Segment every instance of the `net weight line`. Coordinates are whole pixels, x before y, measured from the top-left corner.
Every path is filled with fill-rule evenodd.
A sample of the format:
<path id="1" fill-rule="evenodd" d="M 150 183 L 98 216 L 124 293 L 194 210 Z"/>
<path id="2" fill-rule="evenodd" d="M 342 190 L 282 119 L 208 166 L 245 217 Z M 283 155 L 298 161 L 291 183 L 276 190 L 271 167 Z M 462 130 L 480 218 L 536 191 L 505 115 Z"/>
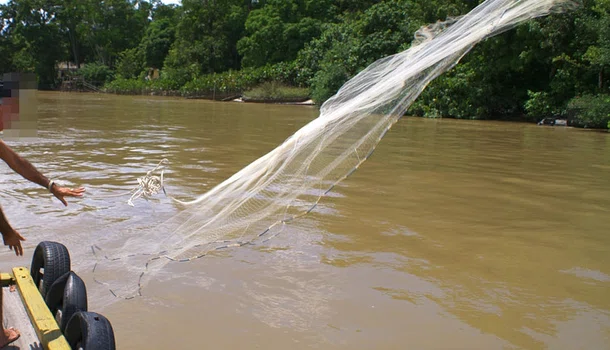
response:
<path id="1" fill-rule="evenodd" d="M 147 260 L 144 270 L 140 274 L 138 278 L 137 291 L 137 295 L 131 296 L 122 296 L 116 293 L 112 288 L 108 288 L 109 292 L 115 297 L 127 300 L 133 299 L 137 296 L 142 296 L 142 279 L 146 273 L 151 262 L 161 259 L 165 259 L 170 262 L 184 263 L 203 258 L 213 252 L 233 248 L 242 247 L 248 245 L 254 245 L 254 241 L 267 235 L 272 229 L 278 225 L 285 225 L 312 212 L 324 197 L 333 190 L 335 186 L 349 177 L 367 160 L 371 157 L 380 141 L 397 121 L 401 118 L 400 117 L 387 127 L 377 139 L 372 149 L 362 158 L 358 155 L 357 148 L 353 151 L 358 158 L 358 163 L 349 171 L 343 176 L 330 185 L 326 190 L 321 193 L 310 207 L 303 212 L 275 222 L 251 239 L 246 241 L 224 240 L 195 245 L 190 248 L 198 248 L 205 245 L 222 244 L 222 245 L 200 254 L 188 258 L 178 259 L 173 258 L 167 255 L 168 251 L 162 251 L 158 253 L 136 253 L 125 256 L 124 258 L 129 258 L 137 256 L 154 256 Z M 134 207 L 132 200 L 142 197 L 147 198 L 159 193 L 161 189 L 167 197 L 179 203 L 186 204 L 168 195 L 164 187 L 163 176 L 165 165 L 169 162 L 165 157 L 152 169 L 146 173 L 146 175 L 137 179 L 139 186 L 128 193 L 134 193 L 127 203 Z M 95 273 L 98 263 L 96 262 L 92 271 L 94 281 L 98 284 L 108 286 L 108 283 L 100 281 L 95 277 Z M 101 253 L 102 249 L 96 245 L 91 245 L 91 251 L 95 257 L 99 258 L 97 251 Z M 262 240 L 262 243 L 266 242 L 280 234 L 282 230 L 281 228 L 278 232 Z M 121 260 L 121 257 L 111 258 L 104 254 L 103 258 L 108 261 L 114 261 Z M 157 169 L 161 171 L 159 176 L 152 175 Z M 290 207 L 289 203 L 286 207 L 286 210 Z"/>

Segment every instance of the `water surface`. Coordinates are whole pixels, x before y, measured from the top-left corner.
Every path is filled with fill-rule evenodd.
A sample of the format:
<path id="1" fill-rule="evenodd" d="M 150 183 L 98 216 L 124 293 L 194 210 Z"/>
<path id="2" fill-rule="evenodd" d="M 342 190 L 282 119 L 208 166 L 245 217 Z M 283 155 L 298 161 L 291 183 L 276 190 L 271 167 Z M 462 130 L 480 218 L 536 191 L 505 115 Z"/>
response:
<path id="1" fill-rule="evenodd" d="M 313 212 L 266 243 L 224 251 L 190 263 L 171 264 L 143 289 L 144 297 L 118 301 L 92 279 L 91 265 L 85 261 L 72 268 L 85 278 L 91 296 L 90 307 L 111 319 L 120 349 L 206 348 L 431 349 L 577 349 L 602 349 L 610 347 L 610 134 L 513 123 L 404 118 L 387 134 L 372 157 Z M 5 164 L 0 167 L 0 202 L 11 223 L 27 238 L 25 258 L 16 258 L 3 251 L 1 268 L 29 264 L 33 250 L 40 239 L 55 240 L 66 244 L 75 257 L 85 257 L 91 243 L 130 232 L 145 235 L 179 210 L 164 196 L 128 207 L 126 192 L 163 157 L 171 160 L 166 189 L 176 196 L 187 200 L 203 193 L 270 150 L 318 115 L 314 107 L 228 103 L 172 98 L 81 94 L 39 93 L 38 138 L 6 141 L 48 176 L 68 185 L 84 185 L 88 191 L 85 199 L 72 199 L 65 209 L 46 192 L 14 174 Z"/>

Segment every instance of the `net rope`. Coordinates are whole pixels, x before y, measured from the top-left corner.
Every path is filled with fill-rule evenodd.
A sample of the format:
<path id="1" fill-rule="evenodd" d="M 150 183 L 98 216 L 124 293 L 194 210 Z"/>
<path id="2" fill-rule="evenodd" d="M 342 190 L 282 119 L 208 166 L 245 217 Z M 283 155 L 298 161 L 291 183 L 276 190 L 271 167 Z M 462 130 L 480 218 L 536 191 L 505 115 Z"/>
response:
<path id="1" fill-rule="evenodd" d="M 218 250 L 261 242 L 280 233 L 285 225 L 315 209 L 322 198 L 332 192 L 335 186 L 356 171 L 371 155 L 382 138 L 403 115 L 414 100 L 432 80 L 455 65 L 478 42 L 512 28 L 525 20 L 573 8 L 577 3 L 570 0 L 487 0 L 464 16 L 422 27 L 415 35 L 415 39 L 408 50 L 378 60 L 343 85 L 338 92 L 321 106 L 319 117 L 303 127 L 270 152 L 250 164 L 206 193 L 191 201 L 184 201 L 168 196 L 184 207 L 176 216 L 147 232 L 130 232 L 115 240 L 94 245 L 90 248 L 97 261 L 93 269 L 96 282 L 107 285 L 113 295 L 128 298 L 140 295 L 144 279 L 154 276 L 169 262 L 185 262 L 200 258 Z M 163 184 L 163 170 L 168 160 L 163 160 L 144 177 L 138 180 L 138 187 L 131 192 L 130 205 L 138 198 L 148 198 L 162 191 L 167 195 Z M 161 171 L 159 176 L 153 175 L 154 171 Z M 110 271 L 125 271 L 119 275 Z"/>

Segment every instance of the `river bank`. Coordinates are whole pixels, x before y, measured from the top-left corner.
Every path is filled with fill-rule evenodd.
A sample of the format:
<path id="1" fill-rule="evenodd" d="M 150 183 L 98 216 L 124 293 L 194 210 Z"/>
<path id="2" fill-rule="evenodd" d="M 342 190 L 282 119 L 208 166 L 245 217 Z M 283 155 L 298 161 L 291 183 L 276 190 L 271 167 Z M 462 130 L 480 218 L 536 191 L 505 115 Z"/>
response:
<path id="1" fill-rule="evenodd" d="M 319 106 L 316 102 L 301 91 L 306 89 L 300 89 L 301 94 L 293 94 L 293 97 L 285 97 L 289 94 L 278 92 L 276 88 L 271 94 L 269 87 L 260 91 L 252 90 L 256 93 L 215 93 L 197 94 L 193 93 L 185 95 L 184 91 L 176 90 L 143 89 L 139 91 L 132 90 L 128 91 L 108 91 L 108 89 L 102 89 L 94 92 L 100 93 L 119 95 L 145 96 L 168 97 L 179 97 L 192 100 L 196 99 L 223 102 L 248 103 L 255 104 L 275 104 L 305 106 Z M 600 131 L 610 131 L 610 124 L 605 128 L 600 128 L 588 127 L 579 123 L 570 117 L 564 117 L 558 116 L 539 119 L 534 119 L 523 114 L 519 116 L 507 117 L 508 116 L 469 119 L 465 118 L 457 118 L 449 116 L 440 117 L 431 117 L 409 112 L 408 110 L 407 115 L 428 119 L 452 119 L 471 120 L 494 121 L 501 121 L 531 124 L 537 124 L 541 126 L 565 128 L 576 128 Z M 288 87 L 281 87 L 280 89 L 291 89 Z M 92 92 L 94 91 L 78 91 L 81 92 Z"/>

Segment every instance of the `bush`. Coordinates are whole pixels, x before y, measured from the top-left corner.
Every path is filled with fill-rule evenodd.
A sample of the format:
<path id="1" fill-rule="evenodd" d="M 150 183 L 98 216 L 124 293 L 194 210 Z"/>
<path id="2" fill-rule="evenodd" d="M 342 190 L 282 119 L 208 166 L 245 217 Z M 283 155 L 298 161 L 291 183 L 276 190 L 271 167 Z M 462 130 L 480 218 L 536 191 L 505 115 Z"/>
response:
<path id="1" fill-rule="evenodd" d="M 266 82 L 244 93 L 244 100 L 248 100 L 286 102 L 299 102 L 309 100 L 309 91 L 307 88 L 291 87 L 275 81 L 270 82 Z"/>
<path id="2" fill-rule="evenodd" d="M 144 56 L 142 52 L 137 48 L 134 48 L 125 50 L 119 54 L 119 61 L 116 67 L 116 73 L 123 78 L 130 79 L 139 77 L 144 70 Z"/>
<path id="3" fill-rule="evenodd" d="M 568 104 L 568 114 L 570 117 L 572 125 L 587 128 L 591 128 L 610 129 L 610 95 L 604 94 L 598 95 L 585 95 L 571 99 Z"/>
<path id="4" fill-rule="evenodd" d="M 546 117 L 550 117 L 564 114 L 562 108 L 556 104 L 548 93 L 544 92 L 533 92 L 528 90 L 528 99 L 525 103 L 524 107 L 529 117 L 538 120 Z"/>
<path id="5" fill-rule="evenodd" d="M 78 74 L 82 75 L 85 80 L 90 83 L 97 86 L 102 86 L 107 82 L 113 80 L 114 76 L 114 72 L 107 66 L 99 63 L 87 63 L 83 67 L 79 69 Z"/>
<path id="6" fill-rule="evenodd" d="M 218 74 L 211 74 L 198 77 L 186 83 L 180 90 L 183 96 L 198 97 L 223 98 L 232 95 L 240 94 L 246 88 L 252 84 L 248 81 L 249 77 L 244 70 L 241 71 L 230 71 Z"/>
<path id="7" fill-rule="evenodd" d="M 312 99 L 320 106 L 331 97 L 336 94 L 339 89 L 349 78 L 347 70 L 342 65 L 335 64 L 331 65 L 326 65 L 319 71 L 315 75 L 311 81 L 311 91 Z"/>
<path id="8" fill-rule="evenodd" d="M 137 79 L 128 79 L 120 77 L 109 83 L 104 86 L 104 90 L 107 92 L 119 94 L 145 94 L 149 90 L 150 86 L 150 82 L 145 80 Z"/>
<path id="9" fill-rule="evenodd" d="M 162 78 L 154 80 L 146 80 L 141 78 L 131 79 L 127 79 L 120 77 L 113 81 L 105 84 L 103 90 L 109 93 L 135 95 L 150 95 L 148 94 L 174 96 L 179 95 L 179 91 L 175 86 L 174 82 L 169 81 Z"/>
<path id="10" fill-rule="evenodd" d="M 423 91 L 410 107 L 407 113 L 428 118 L 437 118 L 446 117 L 462 119 L 471 119 L 484 118 L 489 114 L 482 101 L 486 90 L 481 84 L 474 84 L 478 77 L 476 73 L 470 64 L 463 64 L 457 66 L 452 70 L 432 81 Z"/>
<path id="11" fill-rule="evenodd" d="M 296 88 L 287 88 L 287 86 L 298 86 L 295 82 L 297 75 L 297 67 L 292 63 L 283 62 L 275 65 L 269 65 L 258 68 L 246 68 L 239 71 L 232 71 L 196 76 L 193 69 L 187 67 L 183 69 L 165 68 L 160 73 L 160 79 L 149 81 L 139 78 L 124 78 L 121 73 L 119 78 L 103 86 L 107 92 L 121 94 L 166 94 L 175 95 L 179 91 L 182 96 L 191 97 L 199 97 L 221 99 L 242 94 L 242 92 L 251 89 L 265 82 L 274 82 L 283 86 L 280 90 L 285 94 L 296 94 L 300 96 L 307 95 L 306 89 L 290 90 Z"/>
<path id="12" fill-rule="evenodd" d="M 210 97 L 219 97 L 237 95 L 262 83 L 272 81 L 288 85 L 293 85 L 296 77 L 296 69 L 294 64 L 284 62 L 274 65 L 269 65 L 257 68 L 245 68 L 239 71 L 228 71 L 221 73 L 217 73 L 200 76 L 186 83 L 181 89 L 182 95 L 187 96 Z"/>

